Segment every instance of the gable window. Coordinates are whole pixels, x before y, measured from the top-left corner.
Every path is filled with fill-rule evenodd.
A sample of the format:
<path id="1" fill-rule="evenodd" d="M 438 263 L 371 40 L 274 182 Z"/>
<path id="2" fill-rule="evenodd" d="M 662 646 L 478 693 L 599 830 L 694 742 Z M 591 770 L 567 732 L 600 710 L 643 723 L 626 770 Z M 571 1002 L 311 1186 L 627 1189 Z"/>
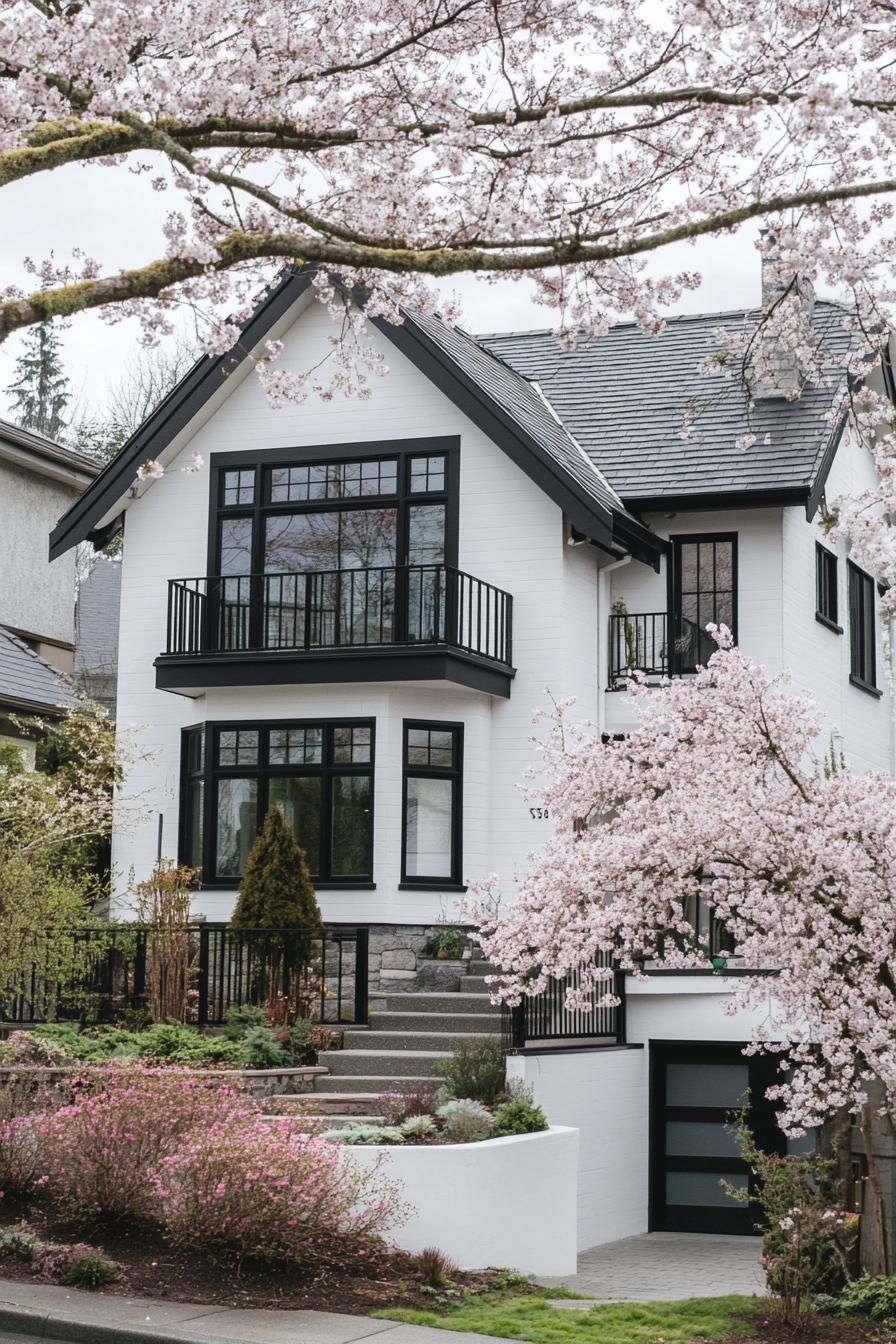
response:
<path id="1" fill-rule="evenodd" d="M 444 634 L 445 565 L 456 563 L 457 464 L 455 440 L 434 439 L 365 446 L 285 450 L 261 454 L 251 466 L 230 456 L 214 461 L 210 572 L 218 577 L 211 596 L 222 649 L 323 647 L 431 640 Z"/>
<path id="2" fill-rule="evenodd" d="M 693 672 L 700 665 L 704 665 L 715 650 L 716 644 L 706 630 L 708 624 L 726 625 L 737 637 L 737 533 L 672 536 L 673 549 L 671 571 L 670 611 L 671 615 L 670 670 L 676 673 Z"/>
<path id="3" fill-rule="evenodd" d="M 836 554 L 816 541 L 815 551 L 816 567 L 816 619 L 838 633 L 843 633 L 838 623 L 838 567 Z"/>
<path id="4" fill-rule="evenodd" d="M 462 726 L 455 724 L 405 721 L 403 752 L 403 845 L 402 882 L 415 885 L 459 885 L 461 878 L 461 830 Z"/>
<path id="5" fill-rule="evenodd" d="M 184 861 L 203 869 L 204 883 L 232 884 L 241 878 L 251 846 L 270 808 L 279 808 L 305 854 L 316 885 L 349 885 L 372 882 L 372 825 L 374 726 L 371 720 L 322 722 L 318 721 L 210 725 L 185 732 L 183 754 L 181 851 Z"/>
<path id="6" fill-rule="evenodd" d="M 875 611 L 876 601 L 874 580 L 851 561 L 847 561 L 850 651 L 850 683 L 879 695 L 876 685 L 876 640 Z"/>

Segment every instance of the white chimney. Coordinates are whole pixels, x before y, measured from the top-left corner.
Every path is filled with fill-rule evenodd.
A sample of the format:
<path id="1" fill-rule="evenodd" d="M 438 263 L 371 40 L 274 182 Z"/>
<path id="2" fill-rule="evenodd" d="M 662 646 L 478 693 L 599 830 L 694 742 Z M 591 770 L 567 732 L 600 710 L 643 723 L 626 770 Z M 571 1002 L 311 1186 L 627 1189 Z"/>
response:
<path id="1" fill-rule="evenodd" d="M 799 344 L 799 327 L 811 327 L 814 309 L 815 295 L 811 280 L 798 273 L 782 274 L 774 233 L 766 229 L 761 232 L 766 249 L 761 253 L 762 317 L 770 320 L 759 333 L 756 343 L 756 374 L 752 388 L 754 400 L 792 397 L 802 389 L 805 373 L 793 343 Z M 795 325 L 793 316 L 799 316 L 801 321 Z"/>

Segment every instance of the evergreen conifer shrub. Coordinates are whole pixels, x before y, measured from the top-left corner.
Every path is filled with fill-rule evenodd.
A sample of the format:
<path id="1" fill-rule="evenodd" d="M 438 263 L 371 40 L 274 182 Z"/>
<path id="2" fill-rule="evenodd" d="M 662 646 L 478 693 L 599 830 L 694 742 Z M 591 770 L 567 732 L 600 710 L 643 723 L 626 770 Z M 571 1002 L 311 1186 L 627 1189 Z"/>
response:
<path id="1" fill-rule="evenodd" d="M 269 812 L 248 856 L 237 902 L 231 922 L 234 927 L 266 929 L 302 928 L 318 934 L 323 932 L 322 918 L 304 852 L 295 839 L 280 809 L 274 806 Z"/>

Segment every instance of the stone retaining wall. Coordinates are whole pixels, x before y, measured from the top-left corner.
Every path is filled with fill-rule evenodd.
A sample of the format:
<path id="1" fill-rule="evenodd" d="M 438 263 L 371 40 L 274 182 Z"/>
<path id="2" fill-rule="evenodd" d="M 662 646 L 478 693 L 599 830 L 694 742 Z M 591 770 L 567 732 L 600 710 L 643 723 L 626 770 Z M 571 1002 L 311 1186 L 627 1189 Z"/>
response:
<path id="1" fill-rule="evenodd" d="M 374 925 L 370 927 L 369 948 L 369 985 L 371 992 L 454 991 L 460 988 L 471 953 L 470 944 L 465 944 L 465 956 L 459 960 L 442 960 L 426 956 L 426 948 L 429 941 L 444 925 Z"/>

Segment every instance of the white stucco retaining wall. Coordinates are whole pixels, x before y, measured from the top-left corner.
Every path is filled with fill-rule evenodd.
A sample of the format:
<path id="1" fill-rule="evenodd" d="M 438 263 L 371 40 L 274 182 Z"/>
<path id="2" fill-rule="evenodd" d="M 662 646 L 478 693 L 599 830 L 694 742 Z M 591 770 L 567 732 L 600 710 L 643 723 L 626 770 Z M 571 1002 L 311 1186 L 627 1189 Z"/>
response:
<path id="1" fill-rule="evenodd" d="M 413 1212 L 404 1226 L 388 1235 L 401 1248 L 415 1253 L 434 1245 L 465 1270 L 491 1267 L 512 1268 L 522 1273 L 556 1276 L 576 1273 L 576 1206 L 579 1133 L 574 1128 L 552 1127 L 549 1131 L 461 1145 L 344 1147 L 343 1153 L 368 1170 L 384 1157 L 383 1174 L 400 1183 Z"/>
<path id="2" fill-rule="evenodd" d="M 521 1079 L 533 1089 L 534 1099 L 544 1110 L 552 1125 L 575 1126 L 579 1133 L 578 1194 L 575 1225 L 578 1250 L 648 1231 L 648 1052 L 643 1049 L 600 1048 L 581 1051 L 550 1051 L 507 1057 L 508 1076 Z"/>

